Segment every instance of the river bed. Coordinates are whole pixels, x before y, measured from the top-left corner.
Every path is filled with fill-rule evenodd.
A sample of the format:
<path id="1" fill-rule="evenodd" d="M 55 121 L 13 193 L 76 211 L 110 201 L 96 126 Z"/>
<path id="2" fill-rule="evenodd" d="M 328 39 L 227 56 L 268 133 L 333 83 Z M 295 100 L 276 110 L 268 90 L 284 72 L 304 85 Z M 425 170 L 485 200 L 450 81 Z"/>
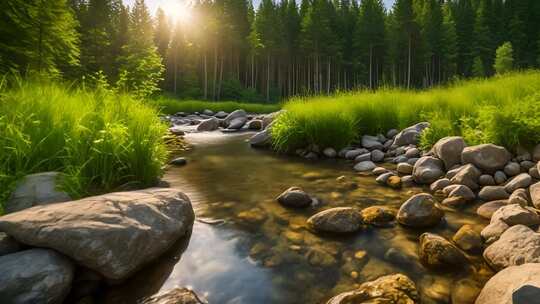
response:
<path id="1" fill-rule="evenodd" d="M 190 239 L 183 242 L 157 262 L 149 266 L 127 282 L 108 291 L 104 299 L 111 303 L 134 303 L 154 293 L 177 287 L 188 286 L 213 304 L 324 303 L 333 295 L 353 289 L 359 284 L 387 274 L 404 273 L 414 280 L 421 294 L 422 303 L 451 303 L 452 292 L 459 294 L 473 292 L 482 286 L 493 274 L 480 255 L 468 255 L 470 263 L 461 269 L 434 271 L 423 268 L 417 256 L 419 234 L 428 231 L 450 238 L 465 223 L 480 229 L 488 223 L 474 214 L 474 205 L 459 211 L 445 210 L 445 221 L 432 229 L 414 230 L 397 225 L 381 228 L 367 228 L 349 236 L 317 235 L 308 230 L 305 223 L 308 217 L 326 208 L 348 206 L 361 209 L 374 205 L 390 206 L 396 209 L 413 194 L 423 192 L 421 187 L 409 187 L 397 190 L 378 185 L 373 176 L 362 176 L 352 171 L 350 164 L 342 160 L 322 160 L 314 162 L 250 148 L 246 141 L 251 133 L 225 134 L 219 132 L 187 133 L 186 139 L 194 148 L 183 154 L 188 160 L 187 166 L 170 168 L 163 179 L 173 187 L 179 188 L 190 197 L 197 217 Z M 301 210 L 282 207 L 275 201 L 275 197 L 291 186 L 299 186 L 318 199 L 317 206 Z"/>

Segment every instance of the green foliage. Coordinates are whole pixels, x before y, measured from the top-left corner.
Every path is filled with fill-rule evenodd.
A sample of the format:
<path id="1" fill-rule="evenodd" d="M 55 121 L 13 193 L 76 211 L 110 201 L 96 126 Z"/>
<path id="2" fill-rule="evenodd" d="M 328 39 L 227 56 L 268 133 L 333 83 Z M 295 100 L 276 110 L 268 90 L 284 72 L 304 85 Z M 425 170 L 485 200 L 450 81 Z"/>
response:
<path id="1" fill-rule="evenodd" d="M 227 101 L 211 102 L 199 100 L 180 100 L 173 98 L 162 96 L 148 101 L 152 105 L 160 109 L 162 113 L 169 114 L 174 114 L 178 112 L 187 112 L 185 113 L 201 112 L 206 109 L 212 110 L 213 112 L 222 111 L 231 112 L 238 109 L 243 109 L 248 112 L 253 113 L 269 113 L 277 111 L 282 107 L 278 104 L 268 104 L 246 103 Z"/>
<path id="2" fill-rule="evenodd" d="M 148 96 L 159 90 L 158 83 L 163 80 L 162 76 L 164 69 L 161 58 L 158 53 L 153 40 L 153 26 L 151 17 L 143 0 L 137 0 L 131 12 L 129 26 L 129 32 L 127 44 L 123 46 L 123 55 L 120 59 L 121 65 L 120 69 L 121 81 L 122 86 L 137 96 L 142 97 Z"/>
<path id="3" fill-rule="evenodd" d="M 0 59 L 0 73 L 4 73 L 10 70 L 25 71 L 43 71 L 55 74 L 70 67 L 78 65 L 79 47 L 79 38 L 76 28 L 78 24 L 73 15 L 66 0 L 30 0 L 26 1 L 14 0 L 2 0 L 0 4 Z"/>
<path id="4" fill-rule="evenodd" d="M 501 74 L 509 72 L 513 69 L 513 48 L 511 42 L 506 42 L 498 48 L 497 48 L 495 61 L 494 68 L 497 74 Z"/>
<path id="5" fill-rule="evenodd" d="M 16 80 L 0 89 L 0 186 L 0 202 L 5 200 L 17 179 L 27 174 L 52 170 L 61 171 L 68 175 L 64 187 L 75 197 L 113 190 L 117 187 L 129 184 L 136 186 L 149 186 L 155 183 L 162 172 L 162 166 L 166 159 L 166 150 L 162 138 L 167 127 L 160 122 L 155 109 L 145 105 L 129 95 L 112 93 L 104 89 L 93 90 L 72 88 L 45 80 Z"/>
<path id="6" fill-rule="evenodd" d="M 513 149 L 519 145 L 529 146 L 540 142 L 540 120 L 537 115 L 540 110 L 540 98 L 538 92 L 540 88 L 540 71 L 529 72 L 510 74 L 492 79 L 481 79 L 459 83 L 447 88 L 440 88 L 419 92 L 385 89 L 373 92 L 346 93 L 328 97 L 294 98 L 283 105 L 288 114 L 279 116 L 273 129 L 274 147 L 281 151 L 299 148 L 311 144 L 341 148 L 357 140 L 358 135 L 384 133 L 392 128 L 403 128 L 421 121 L 428 121 L 432 124 L 423 134 L 420 145 L 427 150 L 440 138 L 452 135 L 462 135 L 469 144 L 492 143 L 503 145 Z"/>
<path id="7" fill-rule="evenodd" d="M 485 75 L 484 66 L 481 58 L 479 57 L 475 57 L 472 69 L 472 75 L 476 77 L 484 77 Z"/>

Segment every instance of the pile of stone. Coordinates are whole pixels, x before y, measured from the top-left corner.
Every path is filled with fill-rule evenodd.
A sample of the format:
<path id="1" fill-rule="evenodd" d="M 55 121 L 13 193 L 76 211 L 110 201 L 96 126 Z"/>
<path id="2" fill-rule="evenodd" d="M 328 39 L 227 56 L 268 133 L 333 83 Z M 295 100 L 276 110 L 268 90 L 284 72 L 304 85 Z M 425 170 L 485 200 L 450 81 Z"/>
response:
<path id="1" fill-rule="evenodd" d="M 433 227 L 444 221 L 444 209 L 456 209 L 478 201 L 483 202 L 477 210 L 479 216 L 489 219 L 490 223 L 481 232 L 468 225 L 462 226 L 450 240 L 432 233 L 421 234 L 419 241 L 419 258 L 426 267 L 450 270 L 461 269 L 468 264 L 468 256 L 482 253 L 485 260 L 494 270 L 499 271 L 486 285 L 477 300 L 476 304 L 499 303 L 530 303 L 535 303 L 540 295 L 540 276 L 538 271 L 540 263 L 540 144 L 531 152 L 519 148 L 515 156 L 503 147 L 492 144 L 468 146 L 462 137 L 447 137 L 438 141 L 430 151 L 421 151 L 417 145 L 422 131 L 430 126 L 424 122 L 402 130 L 390 130 L 386 135 L 362 136 L 360 144 L 337 151 L 331 147 L 321 148 L 314 145 L 295 151 L 300 156 L 308 159 L 331 158 L 342 158 L 354 162 L 354 170 L 375 175 L 378 183 L 396 188 L 406 185 L 427 185 L 433 194 L 425 193 L 416 194 L 405 202 L 396 214 L 384 212 L 375 206 L 362 210 L 351 208 L 333 208 L 317 213 L 308 220 L 308 227 L 316 232 L 349 233 L 357 231 L 367 224 L 365 214 L 383 217 L 391 221 L 395 220 L 403 226 L 418 229 Z M 345 303 L 350 298 L 366 292 L 360 289 L 337 296 L 328 303 Z M 394 169 L 387 165 L 380 167 L 377 163 L 394 164 Z M 512 291 L 506 286 L 511 285 Z"/>
<path id="2" fill-rule="evenodd" d="M 171 124 L 170 131 L 174 134 L 182 134 L 187 130 L 189 130 L 188 126 L 193 126 L 197 132 L 203 132 L 219 130 L 226 133 L 244 130 L 260 131 L 265 129 L 271 120 L 273 120 L 273 114 L 263 115 L 251 114 L 241 109 L 236 110 L 230 113 L 222 111 L 215 113 L 212 111 L 207 109 L 201 113 L 197 112 L 190 114 L 179 112 L 173 115 L 165 116 L 162 118 Z"/>
<path id="3" fill-rule="evenodd" d="M 189 198 L 178 190 L 159 188 L 128 192 L 119 192 L 72 201 L 66 193 L 56 190 L 56 184 L 59 174 L 53 172 L 29 176 L 22 180 L 6 205 L 8 214 L 0 217 L 0 290 L 0 303 L 61 303 L 68 297 L 70 303 L 87 300 L 104 284 L 114 284 L 124 281 L 140 269 L 163 254 L 182 238 L 189 235 L 194 221 L 194 214 Z"/>

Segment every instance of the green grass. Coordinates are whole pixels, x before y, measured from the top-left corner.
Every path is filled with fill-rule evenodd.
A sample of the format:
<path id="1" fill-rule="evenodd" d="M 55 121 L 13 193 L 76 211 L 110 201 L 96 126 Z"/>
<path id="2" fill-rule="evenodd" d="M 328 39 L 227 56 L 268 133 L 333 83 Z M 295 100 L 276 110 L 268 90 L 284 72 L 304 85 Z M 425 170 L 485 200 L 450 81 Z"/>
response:
<path id="1" fill-rule="evenodd" d="M 143 103 L 126 94 L 117 94 L 104 90 L 87 90 L 80 88 L 75 88 L 45 80 L 24 80 L 16 79 L 0 86 L 0 202 L 5 202 L 18 179 L 26 174 L 47 171 L 60 171 L 65 173 L 67 177 L 61 187 L 75 197 L 107 191 L 131 184 L 135 186 L 146 186 L 154 184 L 162 173 L 162 165 L 166 162 L 167 152 L 162 137 L 166 131 L 166 126 L 160 122 L 156 109 Z"/>
<path id="2" fill-rule="evenodd" d="M 519 145 L 527 147 L 540 143 L 540 71 L 528 71 L 487 79 L 464 81 L 456 83 L 451 86 L 424 91 L 409 91 L 393 89 L 384 89 L 374 92 L 358 92 L 337 94 L 333 96 L 291 99 L 283 107 L 288 111 L 278 118 L 272 130 L 274 148 L 280 151 L 290 150 L 312 144 L 340 148 L 357 141 L 360 135 L 383 133 L 392 128 L 403 128 L 421 121 L 430 121 L 431 127 L 422 135 L 421 142 L 422 148 L 428 148 L 442 137 L 452 135 L 462 135 L 468 144 L 495 143 L 514 149 Z"/>
<path id="3" fill-rule="evenodd" d="M 169 114 L 173 114 L 179 112 L 193 113 L 194 112 L 201 112 L 206 109 L 209 109 L 215 112 L 221 111 L 230 112 L 239 109 L 243 109 L 248 112 L 253 113 L 271 113 L 280 110 L 281 106 L 278 104 L 268 104 L 246 103 L 235 102 L 231 101 L 211 102 L 199 100 L 180 100 L 163 96 L 162 96 L 150 101 L 153 104 L 159 108 L 162 113 Z"/>

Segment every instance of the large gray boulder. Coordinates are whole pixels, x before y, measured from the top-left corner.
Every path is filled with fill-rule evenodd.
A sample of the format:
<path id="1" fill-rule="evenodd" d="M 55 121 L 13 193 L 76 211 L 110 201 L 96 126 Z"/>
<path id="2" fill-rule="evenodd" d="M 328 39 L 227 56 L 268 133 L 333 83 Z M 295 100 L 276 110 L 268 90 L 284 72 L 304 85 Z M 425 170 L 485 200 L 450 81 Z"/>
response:
<path id="1" fill-rule="evenodd" d="M 0 229 L 23 244 L 54 249 L 66 255 L 82 265 L 102 274 L 106 278 L 112 281 L 125 279 L 149 262 L 160 256 L 182 237 L 189 233 L 194 221 L 194 214 L 190 201 L 187 196 L 175 189 L 156 188 L 140 191 L 112 193 L 69 202 L 34 207 L 26 210 L 0 217 Z"/>
<path id="2" fill-rule="evenodd" d="M 430 233 L 423 233 L 420 237 L 420 243 L 419 256 L 421 260 L 426 266 L 436 268 L 442 268 L 453 267 L 458 268 L 464 265 L 467 261 L 467 260 L 464 254 L 461 250 L 444 238 L 438 235 Z"/>
<path id="3" fill-rule="evenodd" d="M 527 226 L 521 225 L 516 225 L 509 228 L 501 235 L 499 239 L 486 248 L 483 254 L 486 261 L 497 271 L 505 268 L 511 266 L 519 265 L 527 263 L 540 263 L 540 233 L 537 233 Z"/>
<path id="4" fill-rule="evenodd" d="M 458 169 L 455 174 L 451 179 L 451 184 L 458 184 L 465 185 L 471 189 L 475 190 L 479 188 L 478 182 L 481 175 L 481 172 L 475 166 L 471 164 L 467 164 L 459 168 Z"/>
<path id="5" fill-rule="evenodd" d="M 427 227 L 437 225 L 441 220 L 445 213 L 435 205 L 435 199 L 432 195 L 425 193 L 421 193 L 413 196 L 403 203 L 397 214 L 397 220 L 400 224 L 411 227 Z"/>
<path id="6" fill-rule="evenodd" d="M 220 125 L 220 120 L 215 117 L 210 118 L 205 120 L 202 120 L 197 127 L 197 131 L 201 132 L 208 131 L 213 131 L 218 129 Z"/>
<path id="7" fill-rule="evenodd" d="M 354 208 L 348 207 L 336 207 L 338 208 L 333 208 L 322 211 L 310 217 L 307 222 L 309 227 L 314 230 L 319 232 L 342 233 L 347 233 L 354 232 L 360 229 L 362 224 L 362 217 L 359 211 Z"/>
<path id="8" fill-rule="evenodd" d="M 502 170 L 505 166 L 511 159 L 511 155 L 504 147 L 498 146 L 491 144 L 484 144 L 480 145 L 466 147 L 464 148 L 462 153 L 461 158 L 463 164 L 473 164 L 484 172 L 493 173 L 498 170 Z"/>
<path id="9" fill-rule="evenodd" d="M 396 147 L 408 145 L 417 145 L 422 131 L 430 126 L 428 122 L 421 122 L 419 123 L 404 129 L 395 136 L 392 146 L 396 146 Z"/>
<path id="10" fill-rule="evenodd" d="M 57 202 L 63 202 L 71 200 L 70 196 L 65 192 L 59 189 L 58 188 L 62 181 L 62 174 L 58 172 L 46 172 L 42 173 L 31 174 L 24 177 L 18 182 L 14 191 L 13 191 L 4 208 L 5 213 L 10 213 L 22 210 L 39 205 L 44 205 Z"/>
<path id="11" fill-rule="evenodd" d="M 423 184 L 430 184 L 443 177 L 445 173 L 442 161 L 440 159 L 429 156 L 426 156 L 421 158 L 415 163 L 412 174 L 414 179 L 416 183 Z"/>
<path id="12" fill-rule="evenodd" d="M 74 266 L 69 259 L 54 251 L 46 249 L 31 249 L 7 255 L 0 256 L 0 303 L 7 304 L 54 303 L 62 303 L 69 292 L 73 278 L 74 272 Z"/>
<path id="13" fill-rule="evenodd" d="M 420 299 L 414 283 L 410 278 L 402 274 L 394 274 L 380 277 L 374 281 L 366 282 L 362 284 L 355 290 L 342 293 L 330 299 L 326 304 L 369 304 L 378 303 L 409 304 L 418 303 Z"/>
<path id="14" fill-rule="evenodd" d="M 537 303 L 540 296 L 538 292 L 529 295 L 533 297 L 528 297 L 523 292 L 523 288 L 526 286 L 533 286 L 540 287 L 540 263 L 527 263 L 517 266 L 511 266 L 502 270 L 494 275 L 484 286 L 476 300 L 475 304 L 514 304 Z"/>
<path id="15" fill-rule="evenodd" d="M 529 190 L 532 203 L 535 208 L 540 208 L 540 182 L 538 182 L 530 186 Z"/>
<path id="16" fill-rule="evenodd" d="M 438 158 L 442 160 L 447 170 L 451 169 L 452 167 L 461 163 L 461 154 L 463 150 L 466 146 L 465 142 L 462 137 L 455 136 L 451 137 L 446 137 L 439 140 L 433 147 L 433 152 Z"/>
<path id="17" fill-rule="evenodd" d="M 204 302 L 199 298 L 195 292 L 189 289 L 177 287 L 172 289 L 155 295 L 143 301 L 141 304 L 207 304 Z"/>

